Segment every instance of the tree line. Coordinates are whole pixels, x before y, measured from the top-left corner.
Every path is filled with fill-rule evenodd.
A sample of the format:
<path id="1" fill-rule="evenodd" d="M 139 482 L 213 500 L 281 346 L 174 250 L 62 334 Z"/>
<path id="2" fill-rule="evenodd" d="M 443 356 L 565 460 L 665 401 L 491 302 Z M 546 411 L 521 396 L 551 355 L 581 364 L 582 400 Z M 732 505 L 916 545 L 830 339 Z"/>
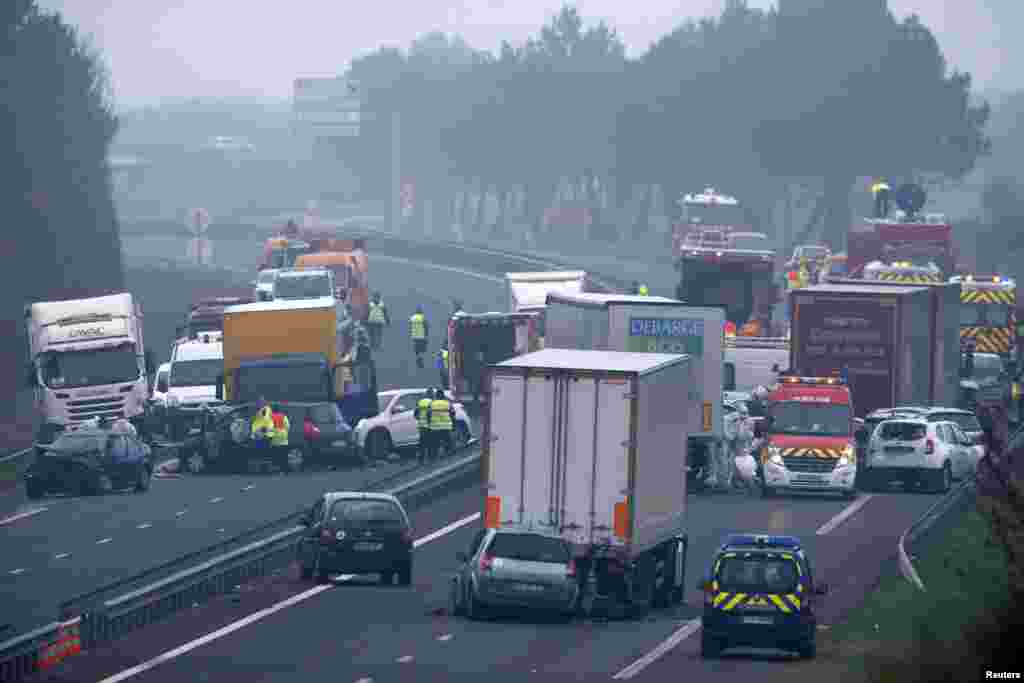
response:
<path id="1" fill-rule="evenodd" d="M 401 113 L 401 173 L 415 181 L 417 196 L 434 198 L 435 223 L 463 219 L 453 198 L 467 190 L 499 196 L 499 212 L 518 194 L 525 223 L 537 227 L 561 180 L 574 179 L 587 195 L 599 189 L 605 200 L 591 205 L 604 213 L 597 221 L 623 226 L 623 210 L 642 188 L 659 185 L 666 216 L 679 195 L 710 185 L 743 198 L 763 222 L 788 185 L 812 186 L 821 198 L 820 219 L 835 240 L 850 218 L 849 198 L 858 177 L 883 174 L 894 181 L 963 177 L 991 147 L 985 132 L 990 107 L 971 103 L 971 75 L 950 69 L 931 31 L 915 16 L 899 20 L 875 3 L 825 3 L 820 10 L 754 10 L 742 0 L 729 0 L 720 16 L 686 22 L 663 36 L 638 58 L 628 58 L 621 37 L 607 23 L 588 24 L 574 7 L 566 6 L 523 45 L 502 44 L 496 53 L 473 48 L 460 38 L 432 32 L 405 49 L 384 48 L 353 61 L 349 74 L 363 84 L 369 118 L 353 156 L 374 185 L 386 187 L 391 111 Z M 634 230 L 645 230 L 645 219 L 635 214 L 627 218 Z"/>

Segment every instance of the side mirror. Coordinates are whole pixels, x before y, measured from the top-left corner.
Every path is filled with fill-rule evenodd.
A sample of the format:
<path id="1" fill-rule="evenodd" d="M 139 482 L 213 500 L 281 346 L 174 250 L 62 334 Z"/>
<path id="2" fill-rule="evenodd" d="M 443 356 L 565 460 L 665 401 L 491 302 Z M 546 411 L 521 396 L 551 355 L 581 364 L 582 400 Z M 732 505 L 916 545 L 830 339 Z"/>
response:
<path id="1" fill-rule="evenodd" d="M 468 557 L 467 553 L 463 552 L 458 552 L 457 551 L 456 556 L 457 561 L 461 562 L 465 563 L 464 562 L 468 561 Z"/>
<path id="2" fill-rule="evenodd" d="M 827 583 L 820 583 L 815 586 L 813 591 L 814 595 L 821 596 L 827 595 L 829 591 L 829 587 Z"/>
<path id="3" fill-rule="evenodd" d="M 222 401 L 224 397 L 224 384 L 225 378 L 223 374 L 218 374 L 217 378 L 216 387 L 216 392 L 215 396 L 218 401 Z"/>

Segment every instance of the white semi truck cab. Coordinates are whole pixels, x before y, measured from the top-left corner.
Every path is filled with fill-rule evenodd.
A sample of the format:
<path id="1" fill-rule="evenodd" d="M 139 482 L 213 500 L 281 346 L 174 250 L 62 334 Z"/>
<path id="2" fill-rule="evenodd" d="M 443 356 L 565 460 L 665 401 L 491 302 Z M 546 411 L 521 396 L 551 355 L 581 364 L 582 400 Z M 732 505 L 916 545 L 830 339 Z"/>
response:
<path id="1" fill-rule="evenodd" d="M 152 368 L 152 355 L 144 350 L 142 310 L 129 292 L 93 298 L 26 304 L 25 313 L 29 344 L 29 359 L 26 382 L 35 392 L 35 401 L 43 422 L 60 423 L 72 428 L 91 418 L 129 418 L 135 423 L 141 423 L 148 396 L 148 376 Z"/>

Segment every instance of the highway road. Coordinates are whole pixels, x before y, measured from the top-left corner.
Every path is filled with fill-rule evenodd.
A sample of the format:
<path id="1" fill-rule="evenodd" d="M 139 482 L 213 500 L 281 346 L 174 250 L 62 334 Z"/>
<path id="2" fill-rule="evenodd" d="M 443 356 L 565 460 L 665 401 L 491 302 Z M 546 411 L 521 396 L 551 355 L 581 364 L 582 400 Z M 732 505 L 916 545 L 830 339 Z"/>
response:
<path id="1" fill-rule="evenodd" d="M 399 464 L 389 464 L 377 470 L 347 470 L 280 476 L 198 476 L 155 480 L 148 494 L 83 498 L 51 498 L 36 502 L 26 501 L 22 489 L 0 496 L 0 536 L 4 553 L 0 553 L 0 625 L 11 624 L 19 632 L 54 620 L 57 603 L 121 577 L 129 576 L 292 512 L 327 488 L 348 489 L 398 470 Z M 432 324 L 430 350 L 436 352 L 451 306 L 450 296 L 460 296 L 469 311 L 501 310 L 504 294 L 499 277 L 485 277 L 457 269 L 435 268 L 371 255 L 370 281 L 389 307 L 394 325 L 385 332 L 384 348 L 376 354 L 380 388 L 437 386 L 440 377 L 432 365 L 416 369 L 406 322 L 417 304 L 422 304 Z M 187 281 L 180 283 L 177 298 L 145 286 L 142 304 L 147 323 L 147 344 L 164 359 L 170 350 L 174 325 L 188 308 L 193 289 Z M 123 242 L 129 264 L 147 264 L 185 251 L 181 238 L 125 238 Z M 236 283 L 254 271 L 261 247 L 259 241 L 220 253 L 222 264 L 245 271 L 236 275 Z M 163 270 L 153 279 L 166 287 L 174 273 Z M 148 323 L 159 318 L 162 335 L 154 334 Z"/>
<path id="2" fill-rule="evenodd" d="M 766 499 L 733 495 L 690 497 L 691 548 L 687 563 L 687 602 L 676 608 L 656 611 L 644 620 L 553 623 L 528 615 L 496 615 L 487 621 L 473 622 L 446 615 L 447 590 L 457 551 L 465 550 L 479 525 L 480 491 L 475 487 L 449 495 L 414 514 L 417 539 L 413 588 L 376 586 L 375 577 L 341 577 L 331 586 L 319 587 L 291 576 L 269 587 L 207 605 L 131 635 L 113 645 L 73 658 L 53 680 L 137 681 L 143 683 L 190 681 L 332 681 L 359 683 L 413 680 L 479 680 L 482 675 L 491 681 L 610 679 L 646 681 L 705 680 L 714 674 L 766 676 L 776 672 L 790 658 L 774 653 L 733 652 L 718 662 L 705 662 L 698 657 L 701 594 L 692 589 L 719 540 L 727 533 L 756 530 L 799 535 L 813 556 L 819 578 L 834 587 L 819 611 L 824 624 L 833 623 L 842 612 L 858 604 L 865 590 L 876 580 L 885 560 L 894 554 L 899 533 L 936 500 L 932 495 L 883 494 L 866 496 L 853 503 L 821 497 Z"/>

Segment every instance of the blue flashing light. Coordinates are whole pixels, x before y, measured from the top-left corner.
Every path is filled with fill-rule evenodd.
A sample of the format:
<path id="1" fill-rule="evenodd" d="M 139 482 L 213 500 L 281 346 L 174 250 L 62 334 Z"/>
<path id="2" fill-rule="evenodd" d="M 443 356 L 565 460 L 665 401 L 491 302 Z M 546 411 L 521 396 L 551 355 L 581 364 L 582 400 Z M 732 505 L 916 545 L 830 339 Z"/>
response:
<path id="1" fill-rule="evenodd" d="M 726 547 L 738 546 L 749 547 L 777 548 L 793 550 L 798 550 L 801 546 L 800 541 L 796 537 L 790 536 L 759 534 L 732 534 L 727 536 L 722 545 Z"/>

